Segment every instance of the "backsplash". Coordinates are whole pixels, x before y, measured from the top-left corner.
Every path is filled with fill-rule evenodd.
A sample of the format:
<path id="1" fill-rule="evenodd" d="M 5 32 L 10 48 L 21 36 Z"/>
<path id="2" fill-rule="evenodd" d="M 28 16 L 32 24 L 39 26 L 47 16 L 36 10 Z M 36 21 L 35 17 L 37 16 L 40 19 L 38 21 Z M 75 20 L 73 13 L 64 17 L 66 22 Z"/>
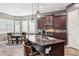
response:
<path id="1" fill-rule="evenodd" d="M 55 32 L 59 33 L 58 32 L 64 33 L 68 31 L 65 29 L 55 29 Z"/>
<path id="2" fill-rule="evenodd" d="M 52 30 L 49 29 L 44 31 L 49 32 L 63 32 L 61 33 L 66 32 L 68 31 L 65 29 L 50 29 Z M 38 32 L 42 32 L 42 29 L 38 29 Z"/>

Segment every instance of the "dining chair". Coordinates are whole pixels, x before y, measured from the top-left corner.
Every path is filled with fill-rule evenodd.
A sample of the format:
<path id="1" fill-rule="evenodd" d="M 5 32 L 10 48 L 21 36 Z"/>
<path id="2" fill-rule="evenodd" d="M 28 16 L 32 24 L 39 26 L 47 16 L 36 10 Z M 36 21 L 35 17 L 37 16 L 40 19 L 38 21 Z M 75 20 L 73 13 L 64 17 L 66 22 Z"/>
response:
<path id="1" fill-rule="evenodd" d="M 12 33 L 7 33 L 8 44 L 11 44 L 9 43 L 13 44 L 12 37 Z"/>
<path id="2" fill-rule="evenodd" d="M 24 43 L 27 39 L 26 36 L 26 32 L 22 32 L 21 36 L 22 34 L 22 41 L 24 41 Z"/>
<path id="3" fill-rule="evenodd" d="M 17 44 L 21 42 L 22 44 L 22 41 L 20 33 L 13 33 L 12 36 L 13 40 L 12 38 L 14 44 L 16 41 L 16 45 Z M 18 42 L 17 43 L 17 41 L 18 41 Z"/>
<path id="4" fill-rule="evenodd" d="M 14 44 L 16 42 L 16 38 L 15 35 L 14 37 L 15 33 L 12 33 L 12 43 Z"/>
<path id="5" fill-rule="evenodd" d="M 22 37 L 20 36 L 19 35 L 18 42 L 21 42 L 22 44 Z"/>

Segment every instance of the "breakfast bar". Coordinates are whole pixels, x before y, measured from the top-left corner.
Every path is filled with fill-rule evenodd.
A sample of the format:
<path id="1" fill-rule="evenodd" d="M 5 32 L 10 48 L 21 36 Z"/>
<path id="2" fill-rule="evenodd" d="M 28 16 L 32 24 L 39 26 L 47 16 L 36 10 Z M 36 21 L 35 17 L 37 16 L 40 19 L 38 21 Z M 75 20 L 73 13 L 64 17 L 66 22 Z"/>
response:
<path id="1" fill-rule="evenodd" d="M 64 40 L 60 40 L 55 38 L 44 36 L 36 35 L 35 37 L 32 35 L 33 36 L 29 36 L 29 39 L 31 37 L 32 39 L 29 40 L 35 48 L 35 49 L 39 51 L 42 56 L 64 56 Z M 34 37 L 35 39 L 36 40 L 32 40 Z"/>

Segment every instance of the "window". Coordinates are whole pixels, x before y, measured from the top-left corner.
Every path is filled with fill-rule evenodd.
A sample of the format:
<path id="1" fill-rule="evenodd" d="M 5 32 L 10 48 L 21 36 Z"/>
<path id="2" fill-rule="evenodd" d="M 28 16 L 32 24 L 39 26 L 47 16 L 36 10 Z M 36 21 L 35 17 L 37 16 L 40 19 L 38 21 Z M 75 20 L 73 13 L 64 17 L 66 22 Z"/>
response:
<path id="1" fill-rule="evenodd" d="M 7 29 L 8 34 L 10 32 L 14 32 L 14 20 L 7 20 L 7 25 L 6 23 Z"/>
<path id="2" fill-rule="evenodd" d="M 25 20 L 27 21 L 23 21 L 22 24 L 22 31 L 24 32 L 31 33 L 35 33 L 35 21 L 33 22 L 30 20 Z"/>
<path id="3" fill-rule="evenodd" d="M 29 20 L 29 33 L 35 33 L 35 19 L 33 23 L 32 20 Z"/>
<path id="4" fill-rule="evenodd" d="M 15 33 L 20 33 L 20 21 L 15 21 Z"/>
<path id="5" fill-rule="evenodd" d="M 28 20 L 24 21 L 22 21 L 22 32 L 24 32 L 28 33 Z"/>
<path id="6" fill-rule="evenodd" d="M 6 19 L 0 18 L 0 34 L 6 33 L 6 26 L 7 22 Z"/>

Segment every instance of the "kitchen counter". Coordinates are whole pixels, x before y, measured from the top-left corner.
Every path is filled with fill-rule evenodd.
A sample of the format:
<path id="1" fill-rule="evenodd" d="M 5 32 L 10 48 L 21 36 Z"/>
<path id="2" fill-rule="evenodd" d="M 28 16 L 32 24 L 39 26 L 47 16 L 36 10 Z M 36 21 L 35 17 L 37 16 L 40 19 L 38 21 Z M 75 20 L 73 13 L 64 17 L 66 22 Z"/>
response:
<path id="1" fill-rule="evenodd" d="M 54 44 L 64 42 L 64 40 L 59 40 L 55 38 L 44 36 L 36 35 L 35 39 L 36 38 L 34 41 L 30 40 L 32 42 L 36 44 L 41 45 L 41 46 Z M 31 37 L 31 36 L 30 35 L 30 37 Z"/>
<path id="2" fill-rule="evenodd" d="M 57 40 L 59 39 L 49 37 L 37 35 L 31 35 L 30 37 L 29 35 L 29 40 L 33 45 L 36 49 L 37 50 L 43 55 L 46 56 L 46 55 L 53 56 L 64 56 L 64 40 Z M 50 49 L 49 53 L 46 52 L 46 48 L 47 50 L 49 47 Z"/>

